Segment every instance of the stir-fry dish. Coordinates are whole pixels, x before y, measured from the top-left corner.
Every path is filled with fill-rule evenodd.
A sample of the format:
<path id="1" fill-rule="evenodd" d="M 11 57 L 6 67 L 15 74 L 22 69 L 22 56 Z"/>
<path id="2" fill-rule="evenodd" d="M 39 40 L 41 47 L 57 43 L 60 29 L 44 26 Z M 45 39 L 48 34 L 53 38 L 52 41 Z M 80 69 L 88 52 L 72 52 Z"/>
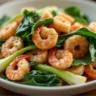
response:
<path id="1" fill-rule="evenodd" d="M 28 7 L 21 9 L 21 13 L 13 17 L 8 17 L 10 16 L 4 15 L 0 20 L 0 77 L 5 79 L 16 83 L 23 84 L 39 86 L 64 86 L 64 82 L 71 85 L 82 84 L 86 83 L 89 79 L 93 80 L 96 79 L 96 69 L 95 71 L 96 65 L 96 22 L 91 22 L 87 16 L 81 12 L 79 8 L 72 6 L 65 8 L 59 8 L 55 6 L 49 6 L 41 9 L 37 9 L 33 7 Z"/>

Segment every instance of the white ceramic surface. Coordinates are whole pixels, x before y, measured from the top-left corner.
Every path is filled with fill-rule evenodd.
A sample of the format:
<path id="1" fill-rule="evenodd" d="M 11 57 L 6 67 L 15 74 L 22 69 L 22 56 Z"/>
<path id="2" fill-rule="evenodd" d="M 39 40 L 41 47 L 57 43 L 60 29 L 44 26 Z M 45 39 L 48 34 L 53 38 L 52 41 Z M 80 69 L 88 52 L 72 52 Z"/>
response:
<path id="1" fill-rule="evenodd" d="M 50 5 L 55 5 L 59 7 L 66 7 L 74 5 L 79 7 L 84 13 L 90 17 L 90 19 L 96 21 L 96 4 L 95 4 L 91 2 L 83 2 L 80 0 L 73 0 L 75 1 L 69 0 L 16 0 L 16 1 L 5 4 L 1 6 L 0 7 L 0 16 L 2 16 L 4 14 L 9 14 L 7 15 L 11 16 L 15 15 L 19 13 L 21 8 L 27 6 L 34 6 L 38 8 Z M 33 86 L 23 85 L 19 84 L 4 80 L 0 78 L 0 86 L 12 91 L 23 94 L 29 94 L 35 96 L 33 95 L 38 96 L 64 96 L 64 94 L 66 94 L 65 96 L 68 96 L 68 94 L 78 94 L 89 91 L 90 90 L 92 90 L 96 88 L 96 81 L 87 82 L 86 84 L 80 85 L 63 86 L 61 87 L 39 87 Z"/>

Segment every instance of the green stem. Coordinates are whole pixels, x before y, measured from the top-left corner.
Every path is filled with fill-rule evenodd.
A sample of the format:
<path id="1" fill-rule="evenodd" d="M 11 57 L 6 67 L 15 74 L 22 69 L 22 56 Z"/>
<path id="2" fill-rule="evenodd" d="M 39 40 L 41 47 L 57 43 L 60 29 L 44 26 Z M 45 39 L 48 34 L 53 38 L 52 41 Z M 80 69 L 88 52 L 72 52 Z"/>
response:
<path id="1" fill-rule="evenodd" d="M 20 50 L 9 56 L 5 58 L 0 60 L 0 72 L 4 71 L 6 68 L 10 63 L 12 61 L 18 56 L 23 54 L 24 52 L 38 48 L 34 45 L 31 46 L 27 47 Z"/>
<path id="2" fill-rule="evenodd" d="M 76 75 L 68 71 L 66 71 L 58 69 L 55 68 L 47 65 L 45 65 L 39 64 L 34 67 L 37 69 L 47 71 L 51 73 L 54 73 L 55 74 L 63 80 L 67 82 L 67 83 L 72 85 L 73 84 L 81 84 L 86 82 L 86 77 L 82 76 Z"/>

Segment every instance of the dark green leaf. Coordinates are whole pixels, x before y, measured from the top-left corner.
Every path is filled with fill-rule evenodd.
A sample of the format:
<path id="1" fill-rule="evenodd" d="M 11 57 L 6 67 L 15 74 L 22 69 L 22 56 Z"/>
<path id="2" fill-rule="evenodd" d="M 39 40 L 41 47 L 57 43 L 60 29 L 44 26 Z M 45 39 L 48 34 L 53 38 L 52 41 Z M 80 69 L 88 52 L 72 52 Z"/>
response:
<path id="1" fill-rule="evenodd" d="M 74 17 L 76 17 L 80 16 L 80 9 L 74 6 L 72 6 L 67 8 L 66 7 L 65 12 Z"/>
<path id="2" fill-rule="evenodd" d="M 33 44 L 32 43 L 32 41 L 30 36 L 28 35 L 31 33 L 31 29 L 33 26 L 40 18 L 39 14 L 34 11 L 30 12 L 30 11 L 25 10 L 23 14 L 24 16 L 20 24 L 20 25 L 17 30 L 16 35 L 21 37 L 23 39 L 25 46 Z"/>
<path id="3" fill-rule="evenodd" d="M 6 15 L 5 15 L 1 17 L 0 20 L 0 27 L 2 27 L 4 23 L 10 19 L 10 17 Z"/>
<path id="4" fill-rule="evenodd" d="M 24 82 L 21 83 L 29 85 L 42 86 L 54 86 L 58 85 L 61 81 L 55 74 L 52 74 L 46 71 L 40 70 L 32 70 L 32 71 L 24 76 Z"/>
<path id="5" fill-rule="evenodd" d="M 56 16 L 58 13 L 58 11 L 54 10 L 51 12 L 53 16 Z"/>
<path id="6" fill-rule="evenodd" d="M 86 25 L 88 24 L 87 20 L 81 17 L 75 17 L 75 21 Z"/>
<path id="7" fill-rule="evenodd" d="M 96 39 L 92 38 L 90 38 L 89 50 L 90 52 L 92 62 L 93 61 L 95 61 L 96 59 Z"/>
<path id="8" fill-rule="evenodd" d="M 30 66 L 32 66 L 32 67 L 36 65 L 38 63 L 35 61 L 29 61 Z"/>
<path id="9" fill-rule="evenodd" d="M 31 34 L 34 34 L 34 32 L 38 27 L 42 25 L 47 26 L 49 26 L 53 21 L 53 19 L 52 18 L 48 18 L 48 19 L 37 21 L 39 22 L 36 22 L 32 28 Z"/>
<path id="10" fill-rule="evenodd" d="M 74 59 L 72 65 L 73 66 L 83 65 L 87 65 L 91 63 L 91 58 L 89 52 L 84 58 L 78 59 Z"/>

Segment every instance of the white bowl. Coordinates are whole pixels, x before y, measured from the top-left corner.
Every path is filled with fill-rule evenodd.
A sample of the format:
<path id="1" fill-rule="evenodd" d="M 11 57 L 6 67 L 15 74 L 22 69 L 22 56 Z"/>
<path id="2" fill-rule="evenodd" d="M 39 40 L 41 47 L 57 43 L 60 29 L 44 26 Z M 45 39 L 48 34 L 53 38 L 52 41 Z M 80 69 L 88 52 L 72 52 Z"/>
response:
<path id="1" fill-rule="evenodd" d="M 19 13 L 21 8 L 27 6 L 34 6 L 38 8 L 41 8 L 45 6 L 51 5 L 55 5 L 59 7 L 66 7 L 74 5 L 79 7 L 84 13 L 90 17 L 90 19 L 96 21 L 96 5 L 94 3 L 90 2 L 81 1 L 73 0 L 75 1 L 69 0 L 20 0 L 18 1 L 19 0 L 5 4 L 1 6 L 0 7 L 0 16 L 2 16 L 4 14 L 9 14 L 7 15 L 11 16 L 15 15 Z M 62 96 L 60 95 L 64 96 L 65 93 L 66 95 L 66 96 L 70 94 L 72 95 L 73 94 L 78 94 L 89 91 L 90 90 L 92 90 L 96 88 L 96 81 L 87 82 L 87 83 L 80 85 L 76 85 L 56 87 L 42 87 L 23 85 L 15 83 L 8 81 L 5 80 L 0 78 L 0 86 L 7 89 L 18 93 L 25 94 L 29 94 L 35 96 L 33 95 L 40 96 L 44 95 L 48 96 L 52 96 L 50 95 L 57 96 Z"/>

